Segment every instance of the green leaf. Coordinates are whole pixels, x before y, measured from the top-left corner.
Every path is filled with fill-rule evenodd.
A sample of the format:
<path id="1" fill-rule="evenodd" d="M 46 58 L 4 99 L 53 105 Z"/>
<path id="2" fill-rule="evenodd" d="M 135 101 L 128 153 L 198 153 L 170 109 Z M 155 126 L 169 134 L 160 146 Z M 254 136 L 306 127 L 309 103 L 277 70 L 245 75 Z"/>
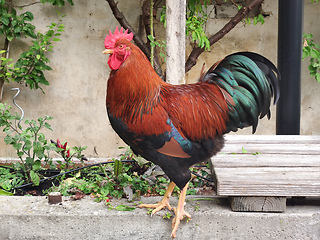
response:
<path id="1" fill-rule="evenodd" d="M 308 67 L 308 68 L 310 72 L 311 73 L 315 73 L 317 69 L 317 68 L 310 64 Z"/>
<path id="2" fill-rule="evenodd" d="M 23 151 L 18 151 L 17 155 L 19 156 L 17 157 L 21 157 L 25 154 L 24 153 Z"/>
<path id="3" fill-rule="evenodd" d="M 6 190 L 0 189 L 0 196 L 10 196 L 15 195 L 13 193 L 5 191 Z"/>
<path id="4" fill-rule="evenodd" d="M 132 207 L 124 205 L 117 205 L 119 206 L 115 207 L 115 210 L 122 211 L 131 211 L 135 210 L 135 207 Z"/>
<path id="5" fill-rule="evenodd" d="M 22 29 L 21 28 L 20 26 L 16 26 L 18 27 L 14 28 L 14 32 L 16 33 L 20 33 Z"/>
<path id="6" fill-rule="evenodd" d="M 114 167 L 114 174 L 116 178 L 122 173 L 122 171 L 123 165 L 121 161 L 117 160 L 115 160 Z"/>
<path id="7" fill-rule="evenodd" d="M 4 141 L 7 145 L 12 143 L 13 141 L 13 140 L 11 136 L 7 135 L 4 139 Z"/>
<path id="8" fill-rule="evenodd" d="M 52 131 L 51 125 L 50 124 L 46 122 L 44 125 L 46 128 Z"/>
<path id="9" fill-rule="evenodd" d="M 304 34 L 305 39 L 306 38 L 310 38 L 308 39 L 313 38 L 313 35 L 311 34 Z"/>
<path id="10" fill-rule="evenodd" d="M 26 35 L 30 36 L 31 38 L 36 39 L 37 37 L 37 35 L 35 34 L 33 29 L 29 28 L 28 27 Z"/>
<path id="11" fill-rule="evenodd" d="M 40 160 L 36 160 L 33 165 L 32 168 L 34 171 L 37 171 L 41 169 L 41 161 Z"/>
<path id="12" fill-rule="evenodd" d="M 306 60 L 304 59 L 309 56 L 309 52 L 303 50 L 302 55 L 302 60 Z"/>
<path id="13" fill-rule="evenodd" d="M 24 13 L 26 14 L 25 15 L 24 20 L 28 21 L 32 21 L 34 19 L 34 15 L 30 12 L 28 11 Z"/>
<path id="14" fill-rule="evenodd" d="M 311 49 L 311 53 L 310 51 L 311 57 L 315 58 L 319 58 L 320 56 L 319 51 L 315 49 Z"/>
<path id="15" fill-rule="evenodd" d="M 22 148 L 22 143 L 15 143 L 12 145 L 14 149 L 19 150 Z"/>
<path id="16" fill-rule="evenodd" d="M 9 40 L 11 42 L 14 38 L 13 34 L 11 33 L 7 35 L 8 42 Z"/>
<path id="17" fill-rule="evenodd" d="M 264 24 L 264 16 L 261 14 L 258 15 L 258 21 L 262 24 L 260 25 Z"/>
<path id="18" fill-rule="evenodd" d="M 150 41 L 153 42 L 154 42 L 154 37 L 151 35 L 149 35 L 147 36 Z"/>
<path id="19" fill-rule="evenodd" d="M 144 167 L 142 166 L 146 164 L 150 162 L 145 159 L 145 158 L 138 156 L 139 157 L 135 157 L 134 159 L 138 164 L 140 167 Z"/>
<path id="20" fill-rule="evenodd" d="M 56 4 L 60 7 L 63 7 L 65 3 L 64 0 L 56 0 Z"/>
<path id="21" fill-rule="evenodd" d="M 32 170 L 30 172 L 31 181 L 34 183 L 35 186 L 39 186 L 40 182 L 40 178 L 38 174 Z"/>
<path id="22" fill-rule="evenodd" d="M 10 22 L 10 20 L 6 15 L 2 15 L 0 21 L 1 19 L 1 21 L 4 25 L 8 26 Z"/>

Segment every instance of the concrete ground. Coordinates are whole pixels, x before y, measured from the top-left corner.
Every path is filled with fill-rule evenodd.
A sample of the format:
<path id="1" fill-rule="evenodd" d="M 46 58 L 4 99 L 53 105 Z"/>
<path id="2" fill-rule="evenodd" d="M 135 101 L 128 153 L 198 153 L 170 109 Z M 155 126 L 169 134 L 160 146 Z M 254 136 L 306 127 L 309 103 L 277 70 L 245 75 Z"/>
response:
<path id="1" fill-rule="evenodd" d="M 68 197 L 64 197 L 62 203 L 55 205 L 49 205 L 47 197 L 6 197 L 0 196 L 0 240 L 10 239 L 23 240 L 83 239 L 87 240 L 94 239 L 170 239 L 171 227 L 171 221 L 163 218 L 167 210 L 161 212 L 151 218 L 147 213 L 147 209 L 136 209 L 132 211 L 123 211 L 109 210 L 105 203 L 97 203 L 89 197 L 76 201 L 71 201 Z M 193 196 L 188 198 L 186 209 L 193 217 L 189 222 L 183 221 L 177 232 L 177 240 L 182 239 L 236 239 L 240 240 L 273 239 L 320 240 L 320 199 L 288 200 L 286 213 L 262 213 L 232 212 L 227 198 L 208 198 L 202 199 Z M 112 200 L 111 204 L 115 207 L 121 204 L 136 206 L 140 202 L 129 203 L 125 199 L 121 200 Z M 160 200 L 160 197 L 141 198 L 142 203 L 153 203 Z M 174 207 L 177 203 L 177 197 L 172 197 L 171 203 Z"/>

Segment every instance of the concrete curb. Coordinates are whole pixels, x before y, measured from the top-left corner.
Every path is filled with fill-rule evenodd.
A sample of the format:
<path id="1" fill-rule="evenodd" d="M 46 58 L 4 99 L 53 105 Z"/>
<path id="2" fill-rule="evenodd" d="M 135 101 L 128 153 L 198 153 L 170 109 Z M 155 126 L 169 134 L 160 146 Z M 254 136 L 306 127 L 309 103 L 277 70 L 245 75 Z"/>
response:
<path id="1" fill-rule="evenodd" d="M 75 202 L 64 196 L 62 204 L 50 205 L 46 197 L 6 197 L 0 196 L 0 240 L 13 239 L 17 240 L 24 239 L 50 240 L 61 239 L 96 239 L 170 239 L 171 227 L 171 220 L 163 219 L 163 215 L 167 210 L 163 211 L 159 214 L 151 217 L 147 214 L 147 210 L 137 208 L 133 211 L 123 212 L 109 209 L 104 203 L 97 203 L 89 197 Z M 177 240 L 184 239 L 244 239 L 248 240 L 265 239 L 305 239 L 320 240 L 320 199 L 305 200 L 303 205 L 288 205 L 286 213 L 263 213 L 231 212 L 227 198 L 205 198 L 208 200 L 201 200 L 197 197 L 188 197 L 186 209 L 193 217 L 190 222 L 183 221 L 177 232 Z M 113 206 L 123 204 L 134 207 L 139 202 L 129 203 L 124 199 L 111 201 Z M 153 203 L 160 200 L 160 197 L 141 198 L 143 203 Z M 172 206 L 177 205 L 177 197 L 172 197 L 171 202 Z"/>

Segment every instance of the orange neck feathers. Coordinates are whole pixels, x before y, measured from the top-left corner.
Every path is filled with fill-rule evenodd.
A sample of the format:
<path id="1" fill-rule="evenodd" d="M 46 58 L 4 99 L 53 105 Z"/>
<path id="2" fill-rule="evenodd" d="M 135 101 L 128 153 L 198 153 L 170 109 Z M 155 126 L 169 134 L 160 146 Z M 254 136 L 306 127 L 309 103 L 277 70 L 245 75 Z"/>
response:
<path id="1" fill-rule="evenodd" d="M 117 71 L 112 70 L 108 81 L 107 92 L 107 99 L 106 101 L 109 113 L 111 113 L 114 117 L 122 119 L 133 132 L 147 134 L 146 132 L 149 126 L 150 133 L 157 134 L 161 134 L 164 130 L 169 130 L 165 121 L 160 121 L 156 122 L 150 115 L 156 116 L 161 119 L 167 119 L 167 114 L 162 107 L 159 106 L 159 102 L 161 101 L 160 92 L 162 85 L 166 84 L 156 73 L 148 60 L 138 47 L 126 40 L 122 40 L 131 51 L 130 55 L 122 64 Z M 157 127 L 159 132 L 155 131 Z"/>

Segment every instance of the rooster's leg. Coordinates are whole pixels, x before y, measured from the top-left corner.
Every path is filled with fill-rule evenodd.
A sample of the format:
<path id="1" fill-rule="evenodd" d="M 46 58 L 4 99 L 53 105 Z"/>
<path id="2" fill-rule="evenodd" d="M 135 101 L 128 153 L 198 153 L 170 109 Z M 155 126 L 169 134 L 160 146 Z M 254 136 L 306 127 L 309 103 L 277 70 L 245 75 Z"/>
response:
<path id="1" fill-rule="evenodd" d="M 191 219 L 191 215 L 184 210 L 185 200 L 187 190 L 189 183 L 183 188 L 183 189 L 181 193 L 180 192 L 179 201 L 177 207 L 177 209 L 174 209 L 175 215 L 175 217 L 172 222 L 172 235 L 171 233 L 172 238 L 175 238 L 177 230 L 181 220 L 185 217 Z"/>
<path id="2" fill-rule="evenodd" d="M 143 207 L 148 208 L 154 208 L 154 209 L 151 214 L 152 217 L 156 212 L 157 212 L 166 207 L 170 210 L 172 209 L 172 208 L 169 203 L 169 199 L 176 185 L 175 183 L 171 181 L 167 189 L 163 198 L 159 203 L 155 204 L 142 204 L 138 206 L 141 208 Z"/>

